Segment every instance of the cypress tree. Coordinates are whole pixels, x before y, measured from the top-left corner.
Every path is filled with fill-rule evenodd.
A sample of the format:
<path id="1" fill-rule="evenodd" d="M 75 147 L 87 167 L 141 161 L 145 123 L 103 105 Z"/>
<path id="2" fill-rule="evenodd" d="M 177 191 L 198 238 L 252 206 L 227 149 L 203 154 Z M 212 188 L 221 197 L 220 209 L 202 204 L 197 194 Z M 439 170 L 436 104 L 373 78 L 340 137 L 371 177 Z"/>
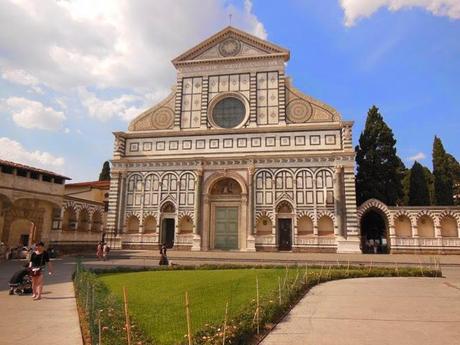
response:
<path id="1" fill-rule="evenodd" d="M 451 172 L 453 184 L 453 194 L 454 204 L 459 205 L 460 205 L 460 164 L 452 155 L 448 154 L 447 153 L 447 157 L 449 164 L 449 171 Z"/>
<path id="2" fill-rule="evenodd" d="M 408 205 L 409 203 L 409 197 L 410 181 L 411 169 L 405 169 L 403 174 L 402 177 L 402 181 L 403 195 L 402 202 L 399 204 L 402 205 Z"/>
<path id="3" fill-rule="evenodd" d="M 453 205 L 453 184 L 452 173 L 450 170 L 451 164 L 449 164 L 449 160 L 445 150 L 441 141 L 436 135 L 433 144 L 433 157 L 432 155 L 433 163 L 434 186 L 435 194 L 435 201 L 436 205 Z"/>
<path id="4" fill-rule="evenodd" d="M 110 165 L 109 161 L 105 161 L 102 168 L 101 172 L 99 176 L 99 181 L 109 181 L 110 179 Z"/>
<path id="5" fill-rule="evenodd" d="M 430 197 L 430 205 L 434 205 L 435 203 L 434 198 L 434 177 L 432 173 L 428 167 L 423 166 L 424 173 L 427 184 Z"/>
<path id="6" fill-rule="evenodd" d="M 364 130 L 361 134 L 359 141 L 359 145 L 355 148 L 356 153 L 357 173 L 356 179 L 357 189 L 357 200 L 358 205 L 371 198 L 376 198 L 388 205 L 395 205 L 401 202 L 403 195 L 401 182 L 403 170 L 403 163 L 397 155 L 395 146 L 396 142 L 392 131 L 384 121 L 376 106 L 374 106 L 369 110 Z"/>
<path id="7" fill-rule="evenodd" d="M 409 199 L 408 204 L 411 206 L 426 206 L 430 205 L 430 197 L 429 193 L 428 184 L 425 176 L 424 167 L 416 161 L 415 161 L 411 169 L 410 178 L 409 195 Z"/>

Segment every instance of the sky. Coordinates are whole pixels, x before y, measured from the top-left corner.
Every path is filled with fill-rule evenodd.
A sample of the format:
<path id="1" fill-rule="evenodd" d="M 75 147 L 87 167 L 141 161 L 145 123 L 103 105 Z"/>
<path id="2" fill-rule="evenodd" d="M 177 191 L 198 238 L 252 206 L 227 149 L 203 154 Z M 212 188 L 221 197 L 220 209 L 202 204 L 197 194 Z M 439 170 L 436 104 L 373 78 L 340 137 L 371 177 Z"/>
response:
<path id="1" fill-rule="evenodd" d="M 175 72 L 171 60 L 229 24 L 229 14 L 232 14 L 232 25 L 290 50 L 291 58 L 287 65 L 287 73 L 300 90 L 332 106 L 342 114 L 343 119 L 355 121 L 353 132 L 355 145 L 363 129 L 368 109 L 375 104 L 396 136 L 398 154 L 409 168 L 415 160 L 431 168 L 431 153 L 434 134 L 439 136 L 448 152 L 460 158 L 460 0 L 211 0 L 29 0 L 2 0 L 0 4 L 0 158 L 51 170 L 71 177 L 73 182 L 97 179 L 104 161 L 112 158 L 113 132 L 127 130 L 129 121 L 167 95 L 175 81 Z"/>

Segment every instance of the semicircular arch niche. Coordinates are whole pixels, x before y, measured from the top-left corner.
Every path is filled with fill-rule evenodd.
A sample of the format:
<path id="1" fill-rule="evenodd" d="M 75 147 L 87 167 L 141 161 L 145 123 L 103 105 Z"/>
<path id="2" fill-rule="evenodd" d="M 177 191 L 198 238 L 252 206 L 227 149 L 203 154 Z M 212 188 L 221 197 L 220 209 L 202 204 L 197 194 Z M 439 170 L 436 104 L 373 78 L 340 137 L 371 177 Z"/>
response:
<path id="1" fill-rule="evenodd" d="M 283 200 L 277 205 L 276 209 L 277 213 L 291 213 L 293 212 L 293 208 L 291 204 L 287 201 Z"/>
<path id="2" fill-rule="evenodd" d="M 242 192 L 240 184 L 235 180 L 232 178 L 224 178 L 215 182 L 211 189 L 211 195 L 241 195 Z"/>
<path id="3" fill-rule="evenodd" d="M 176 211 L 176 207 L 175 206 L 172 202 L 168 201 L 162 205 L 161 210 L 162 213 L 174 213 Z"/>
<path id="4" fill-rule="evenodd" d="M 287 105 L 287 119 L 293 123 L 300 123 L 307 122 L 311 118 L 313 111 L 311 104 L 301 99 L 296 99 L 292 101 Z"/>

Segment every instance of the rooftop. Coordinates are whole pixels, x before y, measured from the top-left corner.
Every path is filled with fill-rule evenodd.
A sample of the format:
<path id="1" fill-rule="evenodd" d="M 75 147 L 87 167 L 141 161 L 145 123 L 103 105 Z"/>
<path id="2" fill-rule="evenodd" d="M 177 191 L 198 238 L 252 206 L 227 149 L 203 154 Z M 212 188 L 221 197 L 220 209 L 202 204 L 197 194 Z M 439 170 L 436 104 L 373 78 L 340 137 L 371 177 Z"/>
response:
<path id="1" fill-rule="evenodd" d="M 66 184 L 66 187 L 87 187 L 103 189 L 108 189 L 110 186 L 110 181 L 88 181 L 86 182 L 82 182 Z"/>
<path id="2" fill-rule="evenodd" d="M 70 180 L 71 178 L 58 174 L 54 172 L 22 164 L 5 160 L 0 159 L 0 167 L 9 167 L 15 169 L 19 169 L 37 173 L 44 175 L 48 175 L 48 176 L 61 178 L 65 180 Z"/>

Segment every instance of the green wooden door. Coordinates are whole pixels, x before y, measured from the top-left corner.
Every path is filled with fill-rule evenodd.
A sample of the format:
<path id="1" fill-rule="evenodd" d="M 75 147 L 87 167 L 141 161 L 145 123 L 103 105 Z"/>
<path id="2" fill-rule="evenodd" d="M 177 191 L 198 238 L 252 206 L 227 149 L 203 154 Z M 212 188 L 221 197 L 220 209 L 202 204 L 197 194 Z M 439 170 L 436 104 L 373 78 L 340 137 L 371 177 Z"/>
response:
<path id="1" fill-rule="evenodd" d="M 233 249 L 238 249 L 238 207 L 215 207 L 215 248 L 218 249 L 228 250 Z"/>

